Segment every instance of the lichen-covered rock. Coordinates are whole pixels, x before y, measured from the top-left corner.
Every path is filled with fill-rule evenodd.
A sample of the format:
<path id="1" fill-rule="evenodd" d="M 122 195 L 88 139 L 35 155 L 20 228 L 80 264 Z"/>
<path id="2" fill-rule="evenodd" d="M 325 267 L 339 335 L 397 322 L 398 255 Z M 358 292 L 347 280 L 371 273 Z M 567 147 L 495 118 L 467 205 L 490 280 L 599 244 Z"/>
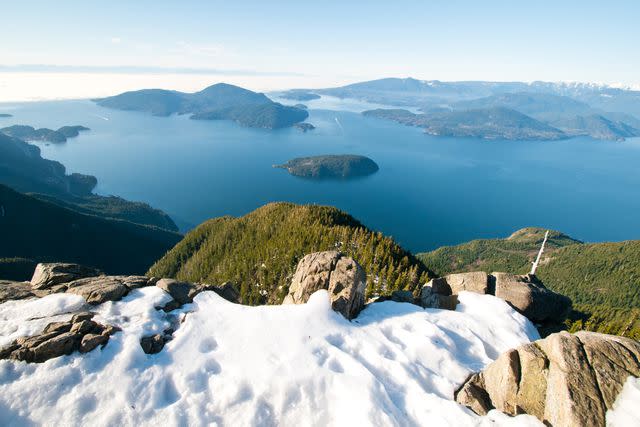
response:
<path id="1" fill-rule="evenodd" d="M 479 414 L 485 414 L 491 409 L 496 408 L 510 415 L 525 413 L 535 416 L 546 424 L 559 427 L 568 426 L 605 426 L 605 412 L 612 408 L 615 400 L 629 376 L 640 377 L 640 343 L 627 338 L 582 331 L 575 334 L 564 332 L 553 334 L 544 339 L 518 347 L 503 354 L 483 371 L 472 375 L 455 393 L 456 401 L 467 406 Z"/>
<path id="2" fill-rule="evenodd" d="M 31 286 L 33 290 L 43 290 L 48 289 L 55 285 L 72 281 L 81 278 L 98 276 L 104 274 L 99 270 L 77 264 L 67 263 L 38 263 L 31 280 Z"/>
<path id="3" fill-rule="evenodd" d="M 366 274 L 360 265 L 353 259 L 345 256 L 336 250 L 309 254 L 301 259 L 294 274 L 288 295 L 284 299 L 283 304 L 299 304 L 306 303 L 311 295 L 315 292 L 322 289 L 328 290 L 332 307 L 335 311 L 340 312 L 346 319 L 352 319 L 357 316 L 364 306 L 364 298 L 366 283 Z"/>
<path id="4" fill-rule="evenodd" d="M 330 274 L 328 290 L 333 310 L 340 313 L 349 320 L 355 318 L 363 308 L 365 301 L 366 275 L 363 268 L 354 260 L 348 257 L 341 257 L 338 261 L 335 268 Z"/>

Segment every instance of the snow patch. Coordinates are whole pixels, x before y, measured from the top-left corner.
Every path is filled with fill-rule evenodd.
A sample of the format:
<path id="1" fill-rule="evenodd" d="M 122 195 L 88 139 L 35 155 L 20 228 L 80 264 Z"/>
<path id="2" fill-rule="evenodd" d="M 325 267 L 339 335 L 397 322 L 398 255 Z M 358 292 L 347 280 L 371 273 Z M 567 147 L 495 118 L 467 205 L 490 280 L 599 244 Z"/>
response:
<path id="1" fill-rule="evenodd" d="M 389 301 L 370 305 L 351 323 L 331 309 L 326 291 L 317 291 L 305 305 L 250 307 L 229 303 L 213 292 L 202 292 L 191 304 L 168 314 L 156 309 L 171 298 L 156 286 L 134 290 L 121 301 L 105 303 L 95 308 L 98 322 L 120 326 L 124 330 L 112 336 L 107 346 L 84 355 L 77 353 L 38 364 L 0 360 L 0 425 L 48 424 L 101 425 L 370 425 L 382 426 L 445 425 L 541 425 L 531 416 L 511 418 L 494 410 L 486 417 L 479 417 L 453 400 L 454 390 L 473 372 L 483 368 L 505 350 L 540 337 L 531 323 L 501 300 L 492 296 L 463 292 L 456 311 L 429 309 Z M 22 320 L 11 321 L 9 312 L 19 313 L 25 307 L 33 312 L 61 313 L 79 301 L 60 297 L 37 306 L 34 300 L 0 304 L 3 328 L 15 328 Z M 140 337 L 161 332 L 170 326 L 177 327 L 173 338 L 159 354 L 147 355 L 140 349 Z"/>
<path id="2" fill-rule="evenodd" d="M 613 409 L 607 412 L 606 417 L 607 425 L 613 427 L 640 426 L 640 378 L 629 377 L 613 405 Z"/>

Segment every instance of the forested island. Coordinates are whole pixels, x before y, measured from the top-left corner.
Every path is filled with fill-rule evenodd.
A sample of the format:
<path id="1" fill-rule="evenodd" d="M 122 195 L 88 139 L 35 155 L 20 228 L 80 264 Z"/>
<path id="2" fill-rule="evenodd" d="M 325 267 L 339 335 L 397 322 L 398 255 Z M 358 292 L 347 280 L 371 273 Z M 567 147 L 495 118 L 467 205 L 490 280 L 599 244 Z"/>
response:
<path id="1" fill-rule="evenodd" d="M 306 90 L 302 89 L 293 89 L 284 92 L 280 94 L 280 97 L 286 99 L 297 101 L 308 101 L 322 98 L 321 96 Z"/>
<path id="2" fill-rule="evenodd" d="M 91 130 L 87 127 L 78 125 L 72 126 L 64 126 L 56 130 L 45 128 L 41 128 L 37 129 L 31 126 L 25 125 L 12 125 L 12 126 L 1 128 L 0 132 L 12 137 L 18 138 L 27 141 L 36 141 L 58 143 L 66 142 L 68 138 L 78 137 L 80 131 L 86 131 Z"/>
<path id="3" fill-rule="evenodd" d="M 526 140 L 557 140 L 569 137 L 564 132 L 511 109 L 503 108 L 489 108 L 472 110 L 439 112 L 415 114 L 407 110 L 399 109 L 384 109 L 370 110 L 362 113 L 366 116 L 392 120 L 402 124 L 420 127 L 428 134 L 437 136 L 472 137 L 487 139 Z"/>
<path id="4" fill-rule="evenodd" d="M 367 157 L 358 155 L 324 155 L 317 156 L 297 158 L 290 160 L 284 164 L 280 165 L 274 165 L 274 167 L 285 169 L 292 175 L 300 177 L 318 179 L 344 179 L 367 176 L 377 172 L 379 168 L 377 164 L 371 159 Z"/>
<path id="5" fill-rule="evenodd" d="M 172 114 L 192 114 L 191 118 L 199 120 L 231 120 L 248 127 L 274 129 L 292 126 L 296 123 L 303 121 L 308 117 L 308 113 L 303 109 L 284 105 L 274 102 L 262 93 L 258 93 L 236 86 L 223 83 L 219 83 L 208 87 L 201 91 L 194 93 L 187 93 L 175 91 L 156 89 L 148 89 L 123 93 L 119 95 L 93 100 L 99 105 L 104 107 L 122 110 L 148 112 L 157 116 L 168 116 Z"/>

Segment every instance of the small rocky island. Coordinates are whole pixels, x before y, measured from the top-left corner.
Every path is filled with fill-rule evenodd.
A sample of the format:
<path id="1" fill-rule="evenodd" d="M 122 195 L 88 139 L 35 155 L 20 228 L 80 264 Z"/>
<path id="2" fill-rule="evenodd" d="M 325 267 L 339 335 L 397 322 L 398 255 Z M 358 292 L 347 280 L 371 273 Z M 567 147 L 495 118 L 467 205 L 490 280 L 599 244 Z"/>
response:
<path id="1" fill-rule="evenodd" d="M 274 165 L 274 167 L 285 169 L 292 175 L 300 177 L 316 179 L 346 179 L 367 176 L 377 172 L 379 168 L 377 164 L 371 159 L 367 157 L 358 155 L 323 155 L 319 156 L 297 158 L 290 160 L 284 164 L 280 165 Z"/>
<path id="2" fill-rule="evenodd" d="M 0 113 L 0 118 L 7 118 L 14 117 L 10 114 L 6 113 Z"/>
<path id="3" fill-rule="evenodd" d="M 303 132 L 305 132 L 310 131 L 315 129 L 315 126 L 310 123 L 302 122 L 300 123 L 298 123 L 294 124 L 294 127 Z"/>
<path id="4" fill-rule="evenodd" d="M 15 125 L 4 128 L 0 128 L 0 132 L 12 137 L 27 141 L 38 141 L 56 143 L 66 142 L 68 138 L 77 137 L 81 131 L 86 131 L 91 130 L 84 126 L 77 125 L 73 126 L 64 126 L 56 130 L 45 128 L 35 129 L 34 127 L 25 125 Z"/>

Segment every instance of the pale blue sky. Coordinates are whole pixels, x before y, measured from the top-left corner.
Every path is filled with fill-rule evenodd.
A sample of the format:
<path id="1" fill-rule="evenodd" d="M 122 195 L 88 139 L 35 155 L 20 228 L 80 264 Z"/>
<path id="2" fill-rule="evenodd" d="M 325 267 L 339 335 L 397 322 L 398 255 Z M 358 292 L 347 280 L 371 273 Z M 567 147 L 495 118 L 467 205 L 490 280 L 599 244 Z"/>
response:
<path id="1" fill-rule="evenodd" d="M 241 1 L 21 1 L 5 2 L 1 7 L 3 40 L 0 44 L 0 64 L 5 72 L 24 70 L 13 66 L 24 64 L 94 67 L 145 67 L 146 72 L 159 67 L 251 72 L 260 75 L 280 74 L 306 77 L 310 86 L 390 76 L 411 76 L 424 79 L 457 80 L 555 80 L 640 84 L 640 1 L 444 1 Z"/>

